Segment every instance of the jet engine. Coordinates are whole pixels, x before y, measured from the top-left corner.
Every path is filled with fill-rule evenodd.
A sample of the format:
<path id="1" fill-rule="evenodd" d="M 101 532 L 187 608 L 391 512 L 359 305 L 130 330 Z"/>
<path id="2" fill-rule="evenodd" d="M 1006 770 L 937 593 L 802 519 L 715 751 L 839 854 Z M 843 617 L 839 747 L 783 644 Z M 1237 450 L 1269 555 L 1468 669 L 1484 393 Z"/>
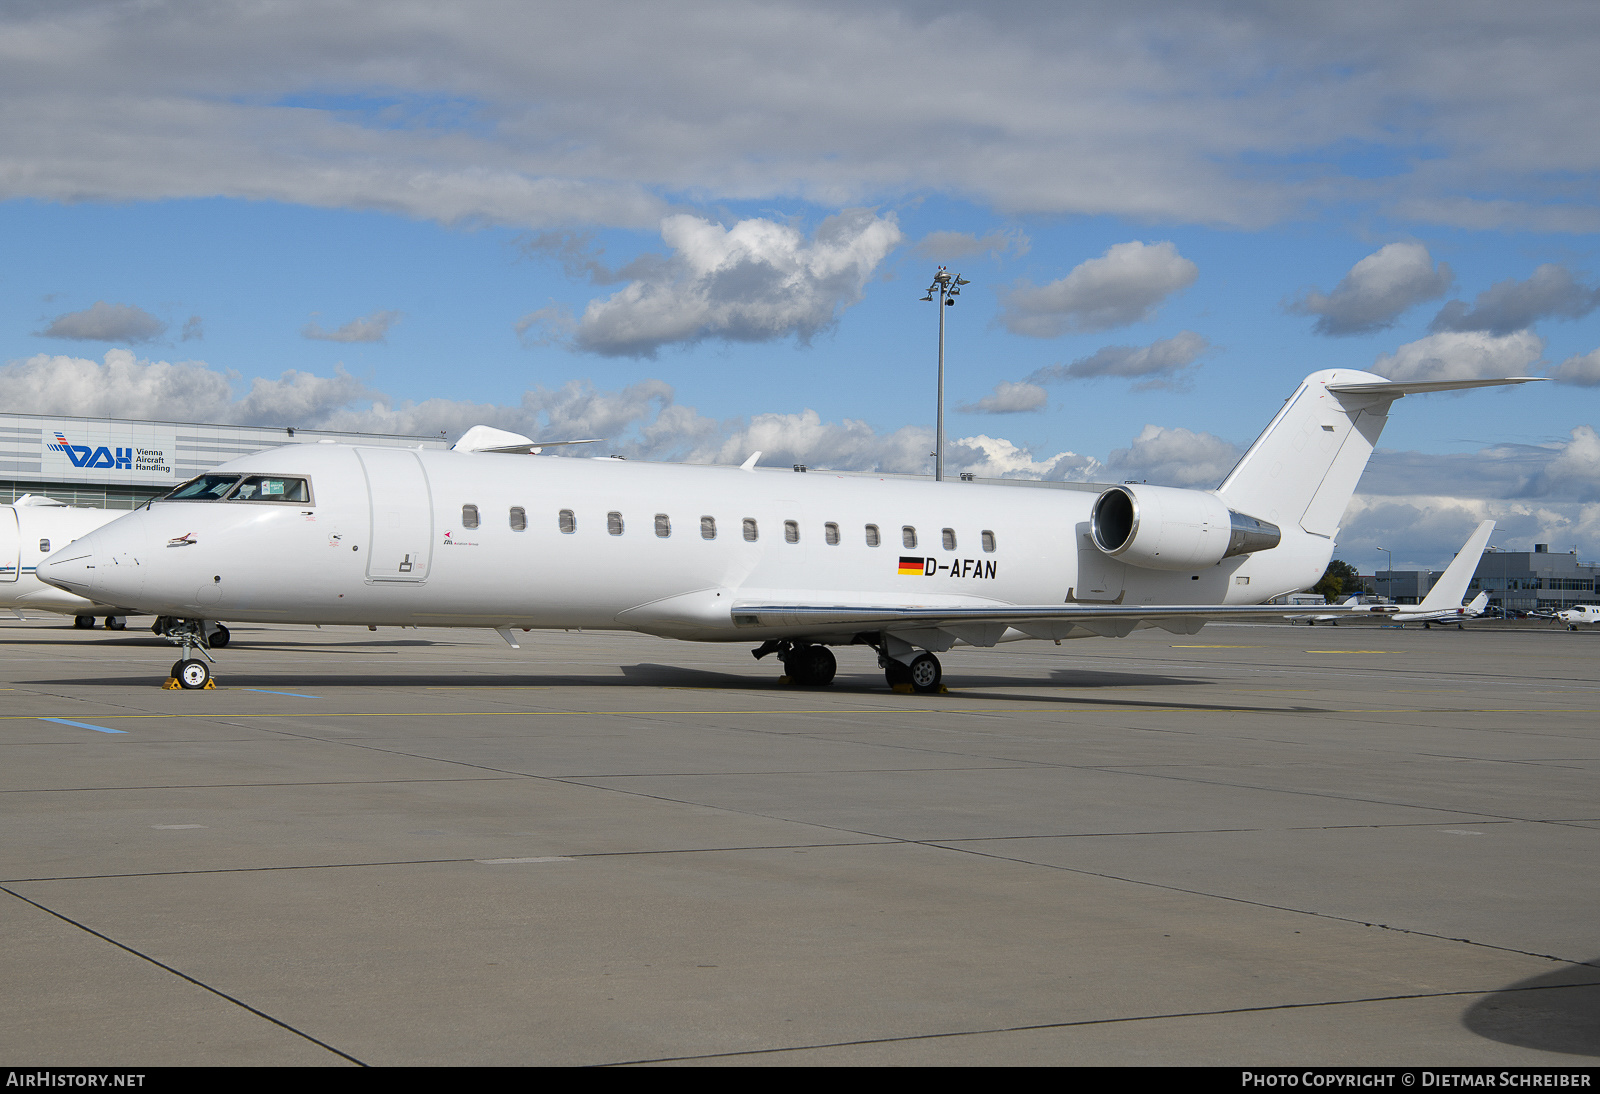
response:
<path id="1" fill-rule="evenodd" d="M 1091 513 L 1091 535 L 1098 550 L 1133 566 L 1165 570 L 1196 570 L 1212 566 L 1226 558 L 1272 549 L 1282 541 L 1278 526 L 1232 510 L 1215 494 L 1202 491 L 1142 485 L 1121 485 L 1106 490 L 1097 498 Z"/>

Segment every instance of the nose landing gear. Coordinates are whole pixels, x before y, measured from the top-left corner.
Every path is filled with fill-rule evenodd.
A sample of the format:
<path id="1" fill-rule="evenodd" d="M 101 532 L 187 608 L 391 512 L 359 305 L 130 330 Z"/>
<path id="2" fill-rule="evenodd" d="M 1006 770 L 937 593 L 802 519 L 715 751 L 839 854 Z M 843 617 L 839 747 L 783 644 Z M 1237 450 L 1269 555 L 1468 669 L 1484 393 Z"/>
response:
<path id="1" fill-rule="evenodd" d="M 167 689 L 199 690 L 216 688 L 208 662 L 214 663 L 208 650 L 214 639 L 208 632 L 214 628 L 226 636 L 226 629 L 216 625 L 208 626 L 207 621 L 159 617 L 151 630 L 182 647 L 183 656 L 172 665 L 170 676 L 162 686 Z M 205 660 L 193 656 L 196 649 Z M 220 645 L 225 645 L 227 640 L 225 636 Z"/>

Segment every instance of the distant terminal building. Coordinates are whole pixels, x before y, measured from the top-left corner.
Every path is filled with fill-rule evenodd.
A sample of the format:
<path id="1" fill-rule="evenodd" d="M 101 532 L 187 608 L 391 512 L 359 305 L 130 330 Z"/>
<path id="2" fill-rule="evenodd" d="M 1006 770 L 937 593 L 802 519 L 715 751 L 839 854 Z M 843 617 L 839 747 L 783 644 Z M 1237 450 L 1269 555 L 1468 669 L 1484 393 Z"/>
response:
<path id="1" fill-rule="evenodd" d="M 1469 588 L 1471 595 L 1488 590 L 1490 605 L 1512 610 L 1560 610 L 1580 604 L 1600 604 L 1596 590 L 1600 577 L 1600 562 L 1578 562 L 1576 550 L 1568 553 L 1550 553 L 1548 544 L 1535 544 L 1532 552 L 1485 551 Z"/>
<path id="2" fill-rule="evenodd" d="M 0 413 L 0 504 L 9 504 L 24 494 L 46 495 L 75 506 L 132 509 L 197 475 L 233 458 L 289 444 L 331 441 L 393 447 L 449 448 L 448 439 L 301 429 Z"/>
<path id="3" fill-rule="evenodd" d="M 1600 563 L 1579 561 L 1576 552 L 1550 553 L 1548 544 L 1536 544 L 1531 552 L 1502 551 L 1491 548 L 1482 555 L 1468 590 L 1469 599 L 1481 591 L 1489 592 L 1489 607 L 1515 611 L 1554 611 L 1582 604 L 1600 604 Z M 1419 604 L 1442 574 L 1442 570 L 1379 570 L 1363 581 L 1379 594 L 1399 604 Z"/>

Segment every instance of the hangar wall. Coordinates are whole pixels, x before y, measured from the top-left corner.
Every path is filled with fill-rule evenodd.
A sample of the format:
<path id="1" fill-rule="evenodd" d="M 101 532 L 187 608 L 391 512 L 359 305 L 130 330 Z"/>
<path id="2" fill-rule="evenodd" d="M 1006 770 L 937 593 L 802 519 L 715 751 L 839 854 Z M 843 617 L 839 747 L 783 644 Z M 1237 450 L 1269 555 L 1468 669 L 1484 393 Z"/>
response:
<path id="1" fill-rule="evenodd" d="M 43 494 L 75 506 L 130 509 L 227 460 L 283 445 L 328 440 L 389 447 L 449 448 L 446 437 L 424 437 L 271 427 L 0 413 L 0 504 L 8 504 L 24 493 Z"/>

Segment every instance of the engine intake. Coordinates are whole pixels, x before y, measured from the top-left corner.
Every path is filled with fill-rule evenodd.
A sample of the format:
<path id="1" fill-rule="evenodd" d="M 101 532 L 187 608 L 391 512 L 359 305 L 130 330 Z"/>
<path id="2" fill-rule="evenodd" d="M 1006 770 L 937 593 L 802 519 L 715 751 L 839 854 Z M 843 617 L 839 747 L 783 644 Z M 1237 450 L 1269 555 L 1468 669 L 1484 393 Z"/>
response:
<path id="1" fill-rule="evenodd" d="M 1227 558 L 1270 549 L 1281 543 L 1281 531 L 1276 525 L 1229 509 L 1215 494 L 1202 491 L 1140 485 L 1112 486 L 1100 495 L 1091 511 L 1091 535 L 1098 550 L 1134 566 L 1165 570 L 1190 570 L 1206 568 Z"/>

